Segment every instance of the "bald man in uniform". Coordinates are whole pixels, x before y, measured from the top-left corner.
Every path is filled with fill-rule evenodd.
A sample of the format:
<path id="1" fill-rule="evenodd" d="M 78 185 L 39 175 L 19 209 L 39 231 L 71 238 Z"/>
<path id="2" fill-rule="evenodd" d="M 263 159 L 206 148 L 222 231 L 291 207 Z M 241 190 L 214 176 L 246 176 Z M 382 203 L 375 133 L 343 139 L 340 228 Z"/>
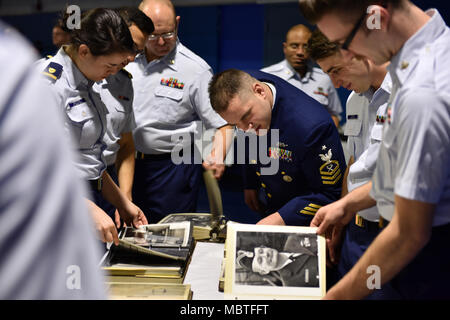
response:
<path id="1" fill-rule="evenodd" d="M 151 223 L 157 222 L 170 213 L 195 212 L 201 180 L 202 165 L 194 156 L 194 133 L 199 132 L 198 126 L 204 125 L 208 129 L 212 128 L 217 129 L 211 153 L 203 163 L 204 168 L 213 171 L 216 178 L 220 178 L 224 170 L 223 160 L 226 153 L 225 138 L 233 132 L 226 122 L 211 107 L 207 88 L 212 75 L 212 69 L 204 60 L 182 44 L 177 35 L 180 17 L 176 15 L 174 5 L 169 0 L 145 0 L 138 6 L 154 23 L 154 31 L 149 36 L 142 54 L 138 55 L 135 61 L 129 64 L 127 69 L 133 76 L 134 97 L 133 108 L 135 113 L 136 125 L 133 135 L 137 152 L 133 191 L 133 199 L 143 207 Z M 172 156 L 181 145 L 183 152 L 183 162 L 178 164 L 172 161 Z M 184 161 L 186 154 L 190 161 Z"/>
<path id="2" fill-rule="evenodd" d="M 286 35 L 286 40 L 283 44 L 283 50 L 285 57 L 283 61 L 260 70 L 277 76 L 287 81 L 296 87 L 300 89 L 323 105 L 329 112 L 336 126 L 339 127 L 339 117 L 342 112 L 342 106 L 338 95 L 328 75 L 319 68 L 314 66 L 314 62 L 310 60 L 306 50 L 306 46 L 311 35 L 310 29 L 304 25 L 300 24 L 290 28 Z"/>

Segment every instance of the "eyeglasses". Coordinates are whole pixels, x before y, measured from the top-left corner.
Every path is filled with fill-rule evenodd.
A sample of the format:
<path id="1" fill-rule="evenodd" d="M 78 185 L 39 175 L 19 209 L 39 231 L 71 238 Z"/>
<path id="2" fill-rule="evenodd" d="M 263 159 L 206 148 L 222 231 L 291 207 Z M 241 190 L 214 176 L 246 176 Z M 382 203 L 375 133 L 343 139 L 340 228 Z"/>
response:
<path id="1" fill-rule="evenodd" d="M 363 14 L 357 22 L 352 30 L 348 36 L 345 40 L 343 44 L 340 44 L 341 49 L 346 50 L 348 50 L 349 47 L 357 32 L 363 23 L 365 19 L 367 13 L 365 11 Z"/>
<path id="2" fill-rule="evenodd" d="M 148 36 L 148 40 L 152 40 L 151 41 L 159 39 L 159 37 L 160 37 L 166 40 L 171 38 L 175 36 L 176 32 L 176 30 L 174 30 L 174 31 L 161 34 L 152 34 Z"/>

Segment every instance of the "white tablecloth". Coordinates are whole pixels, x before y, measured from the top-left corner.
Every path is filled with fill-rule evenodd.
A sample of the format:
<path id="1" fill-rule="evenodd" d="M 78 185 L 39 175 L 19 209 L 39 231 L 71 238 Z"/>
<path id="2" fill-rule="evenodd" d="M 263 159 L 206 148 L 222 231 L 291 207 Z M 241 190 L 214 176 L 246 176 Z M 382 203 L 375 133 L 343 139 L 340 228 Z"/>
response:
<path id="1" fill-rule="evenodd" d="M 223 259 L 224 245 L 225 244 L 221 243 L 197 242 L 187 273 L 185 277 L 184 284 L 190 284 L 193 292 L 192 300 L 224 300 L 224 293 L 218 291 L 219 280 L 221 269 L 221 264 Z"/>

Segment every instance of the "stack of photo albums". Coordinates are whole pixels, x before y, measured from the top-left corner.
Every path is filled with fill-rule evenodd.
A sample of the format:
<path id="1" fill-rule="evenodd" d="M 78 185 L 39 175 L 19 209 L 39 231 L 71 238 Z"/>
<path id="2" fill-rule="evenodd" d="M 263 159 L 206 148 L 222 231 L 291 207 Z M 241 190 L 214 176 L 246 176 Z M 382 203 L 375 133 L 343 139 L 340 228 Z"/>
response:
<path id="1" fill-rule="evenodd" d="M 187 300 L 192 298 L 192 292 L 189 284 L 182 284 L 194 249 L 193 228 L 192 223 L 188 221 L 174 223 L 145 225 L 139 228 L 126 227 L 119 235 L 120 242 L 118 247 L 113 245 L 101 261 L 102 268 L 107 272 L 107 287 L 110 299 L 165 299 L 172 300 L 176 299 Z"/>
<path id="2" fill-rule="evenodd" d="M 101 266 L 107 273 L 107 285 L 111 299 L 192 299 L 192 293 L 190 284 L 183 284 L 191 259 L 196 241 L 204 241 L 223 242 L 225 235 L 224 223 L 220 191 L 217 181 L 209 171 L 205 171 L 203 175 L 207 189 L 210 206 L 210 213 L 183 213 L 169 214 L 156 224 L 147 225 L 136 228 L 127 227 L 119 234 L 120 242 L 119 246 L 112 246 L 102 259 Z"/>

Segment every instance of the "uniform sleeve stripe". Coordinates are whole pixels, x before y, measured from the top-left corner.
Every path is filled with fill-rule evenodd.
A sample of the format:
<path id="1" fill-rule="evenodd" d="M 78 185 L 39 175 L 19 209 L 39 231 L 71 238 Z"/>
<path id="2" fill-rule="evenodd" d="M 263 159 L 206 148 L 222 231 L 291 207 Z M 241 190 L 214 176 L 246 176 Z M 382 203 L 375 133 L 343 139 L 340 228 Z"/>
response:
<path id="1" fill-rule="evenodd" d="M 310 212 L 314 212 L 314 213 L 318 211 L 318 209 L 313 208 L 309 207 L 305 207 L 304 209 L 303 207 L 303 210 L 310 211 Z"/>
<path id="2" fill-rule="evenodd" d="M 335 180 L 331 181 L 322 181 L 324 185 L 325 184 L 333 184 L 333 185 L 337 183 L 340 179 L 342 175 L 340 174 Z"/>
<path id="3" fill-rule="evenodd" d="M 327 180 L 332 180 L 336 178 L 341 172 L 339 168 L 334 175 L 330 177 L 324 176 L 322 176 L 322 179 Z"/>

